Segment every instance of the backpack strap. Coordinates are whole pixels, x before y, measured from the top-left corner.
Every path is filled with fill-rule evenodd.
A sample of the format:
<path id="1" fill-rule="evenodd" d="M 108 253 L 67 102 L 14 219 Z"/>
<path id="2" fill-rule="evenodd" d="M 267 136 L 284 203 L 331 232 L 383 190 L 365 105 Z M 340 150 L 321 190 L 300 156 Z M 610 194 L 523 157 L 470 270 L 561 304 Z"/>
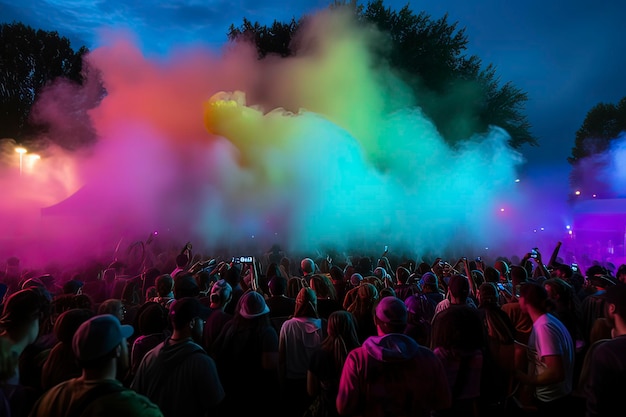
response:
<path id="1" fill-rule="evenodd" d="M 108 383 L 100 384 L 90 389 L 81 396 L 78 400 L 73 402 L 69 407 L 66 417 L 80 417 L 89 405 L 98 398 L 103 396 L 124 391 L 126 388 L 118 384 L 106 382 Z"/>

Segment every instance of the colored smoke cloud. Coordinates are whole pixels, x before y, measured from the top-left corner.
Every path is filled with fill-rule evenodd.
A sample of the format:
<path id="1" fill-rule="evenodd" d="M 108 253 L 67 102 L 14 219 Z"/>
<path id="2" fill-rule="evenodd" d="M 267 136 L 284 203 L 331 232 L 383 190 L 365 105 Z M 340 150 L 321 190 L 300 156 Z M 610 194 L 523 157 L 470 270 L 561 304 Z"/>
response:
<path id="1" fill-rule="evenodd" d="M 470 137 L 453 148 L 445 143 L 430 120 L 421 111 L 403 83 L 384 62 L 374 62 L 368 46 L 379 40 L 377 34 L 353 27 L 343 16 L 321 12 L 299 40 L 300 50 L 291 58 L 272 57 L 259 61 L 252 45 L 232 44 L 217 52 L 200 47 L 180 48 L 166 57 L 145 57 L 136 45 L 119 33 L 87 57 L 89 64 L 100 72 L 107 94 L 88 114 L 98 139 L 95 145 L 70 153 L 51 146 L 34 169 L 25 169 L 20 178 L 15 168 L 16 154 L 9 149 L 3 154 L 11 160 L 1 182 L 6 194 L 0 209 L 14 220 L 6 223 L 4 250 L 34 261 L 39 255 L 62 260 L 85 254 L 111 254 L 117 245 L 143 240 L 155 231 L 180 246 L 189 239 L 200 252 L 222 247 L 233 251 L 266 250 L 275 242 L 287 250 L 311 252 L 322 248 L 383 248 L 418 256 L 425 251 L 455 249 L 482 256 L 487 248 L 500 248 L 505 256 L 528 244 L 519 240 L 520 221 L 512 220 L 510 212 L 523 212 L 532 193 L 522 194 L 515 181 L 524 158 L 507 146 L 508 133 L 497 127 Z M 40 115 L 68 137 L 86 132 L 54 108 L 69 97 L 91 97 L 98 91 L 92 78 L 82 90 L 62 84 L 50 89 Z"/>

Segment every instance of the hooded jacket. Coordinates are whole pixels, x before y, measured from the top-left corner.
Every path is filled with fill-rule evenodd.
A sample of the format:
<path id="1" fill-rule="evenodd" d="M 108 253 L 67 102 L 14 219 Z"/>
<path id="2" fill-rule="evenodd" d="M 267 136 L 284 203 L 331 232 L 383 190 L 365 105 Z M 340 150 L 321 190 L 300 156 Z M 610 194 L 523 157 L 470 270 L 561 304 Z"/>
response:
<path id="1" fill-rule="evenodd" d="M 370 416 L 430 416 L 431 411 L 450 407 L 450 394 L 444 369 L 440 361 L 431 350 L 418 344 L 411 338 L 403 334 L 391 333 L 383 336 L 374 336 L 367 338 L 363 345 L 350 352 L 343 368 L 337 399 L 337 409 L 341 415 Z"/>

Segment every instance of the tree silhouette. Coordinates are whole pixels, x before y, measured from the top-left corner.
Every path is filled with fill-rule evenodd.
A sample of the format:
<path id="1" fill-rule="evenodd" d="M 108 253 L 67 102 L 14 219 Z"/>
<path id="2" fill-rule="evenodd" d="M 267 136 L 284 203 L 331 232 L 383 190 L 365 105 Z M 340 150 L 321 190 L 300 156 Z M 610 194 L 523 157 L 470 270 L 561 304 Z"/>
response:
<path id="1" fill-rule="evenodd" d="M 57 33 L 34 29 L 21 23 L 0 24 L 0 137 L 18 138 L 23 144 L 46 128 L 31 118 L 33 105 L 43 90 L 52 82 L 60 77 L 79 83 L 83 82 L 82 69 L 82 56 L 89 51 L 84 47 L 75 52 L 70 46 L 70 41 Z"/>
<path id="2" fill-rule="evenodd" d="M 617 139 L 626 132 L 626 96 L 616 104 L 599 103 L 588 112 L 582 125 L 576 133 L 575 143 L 568 161 L 572 166 L 572 170 L 570 174 L 570 186 L 573 191 L 582 191 L 582 199 L 594 194 L 599 198 L 623 197 L 612 191 L 607 182 L 610 178 L 602 174 L 608 161 L 608 152 Z"/>
<path id="3" fill-rule="evenodd" d="M 413 91 L 419 105 L 433 121 L 443 136 L 449 143 L 454 144 L 476 133 L 486 132 L 491 125 L 499 126 L 510 134 L 509 145 L 517 149 L 526 144 L 537 147 L 538 141 L 530 132 L 530 124 L 523 110 L 528 95 L 509 81 L 502 84 L 494 66 L 490 64 L 483 69 L 482 61 L 476 56 L 465 56 L 468 42 L 465 30 L 458 28 L 458 22 L 449 23 L 447 14 L 436 20 L 424 12 L 416 14 L 407 5 L 398 11 L 385 7 L 382 0 L 371 1 L 365 7 L 353 0 L 348 2 L 335 1 L 330 8 L 346 8 L 352 11 L 357 21 L 364 25 L 374 25 L 388 37 L 388 42 L 372 45 L 372 53 L 383 61 L 387 61 Z M 309 17 L 305 16 L 286 24 L 275 21 L 270 28 L 245 19 L 240 27 L 231 26 L 228 36 L 231 41 L 251 41 L 255 43 L 260 60 L 270 54 L 276 54 L 285 57 L 294 53 L 296 34 Z"/>

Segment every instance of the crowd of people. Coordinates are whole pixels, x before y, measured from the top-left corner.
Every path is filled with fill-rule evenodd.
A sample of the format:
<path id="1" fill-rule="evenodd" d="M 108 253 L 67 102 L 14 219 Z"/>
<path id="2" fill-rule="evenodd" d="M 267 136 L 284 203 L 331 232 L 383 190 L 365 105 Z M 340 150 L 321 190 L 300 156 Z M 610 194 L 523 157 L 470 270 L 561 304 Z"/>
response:
<path id="1" fill-rule="evenodd" d="M 30 268 L 15 257 L 8 258 L 0 275 L 0 417 L 99 416 L 195 417 L 249 415 L 296 417 L 376 416 L 485 417 L 510 416 L 540 417 L 559 415 L 595 417 L 621 415 L 621 393 L 626 391 L 626 266 L 597 261 L 575 270 L 555 254 L 545 261 L 538 249 L 518 257 L 442 259 L 407 259 L 399 255 L 350 255 L 338 262 L 331 254 L 291 257 L 277 246 L 257 256 L 228 257 L 194 253 L 190 242 L 181 249 L 159 254 L 151 262 L 117 259 L 105 264 L 96 262 L 65 270 Z"/>

